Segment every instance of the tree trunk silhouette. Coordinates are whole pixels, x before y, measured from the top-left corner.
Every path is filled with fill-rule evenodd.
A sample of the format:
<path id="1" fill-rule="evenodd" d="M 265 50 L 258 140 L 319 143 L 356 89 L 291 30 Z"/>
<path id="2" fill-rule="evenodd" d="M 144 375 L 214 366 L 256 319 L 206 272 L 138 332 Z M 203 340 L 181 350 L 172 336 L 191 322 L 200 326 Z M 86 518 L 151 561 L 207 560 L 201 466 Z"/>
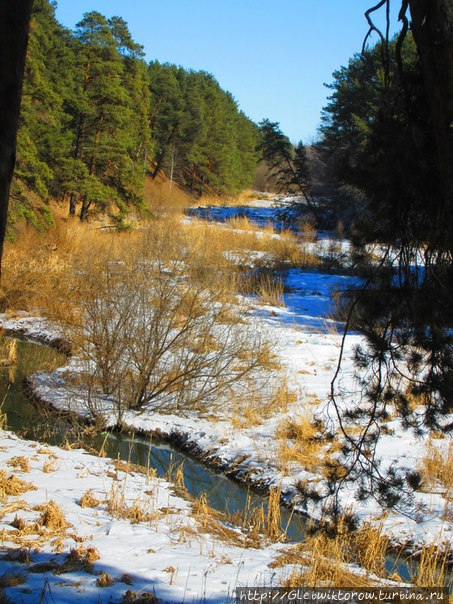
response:
<path id="1" fill-rule="evenodd" d="M 20 106 L 30 19 L 33 0 L 0 0 L 0 281 L 1 279 L 1 265 L 6 228 L 10 187 L 14 169 L 16 156 L 16 139 L 19 122 Z"/>
<path id="2" fill-rule="evenodd" d="M 453 208 L 453 3 L 449 0 L 409 0 L 411 19 L 411 27 L 419 55 L 421 59 L 425 83 L 428 96 L 434 137 L 437 149 L 439 170 L 444 198 L 444 209 L 443 216 L 438 216 L 439 224 L 444 230 L 440 237 L 451 250 L 453 246 L 453 223 L 451 219 Z"/>

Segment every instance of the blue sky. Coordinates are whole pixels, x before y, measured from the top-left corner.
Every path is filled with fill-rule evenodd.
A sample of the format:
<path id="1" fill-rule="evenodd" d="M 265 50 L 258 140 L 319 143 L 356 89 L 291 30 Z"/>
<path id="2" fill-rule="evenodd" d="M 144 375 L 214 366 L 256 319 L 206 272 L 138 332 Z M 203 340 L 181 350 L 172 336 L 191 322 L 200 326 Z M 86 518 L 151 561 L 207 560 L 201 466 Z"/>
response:
<path id="1" fill-rule="evenodd" d="M 116 15 L 123 17 L 128 23 L 134 40 L 144 45 L 147 59 L 173 63 L 189 68 L 206 70 L 214 75 L 222 87 L 232 93 L 245 113 L 256 122 L 265 117 L 280 123 L 282 130 L 295 142 L 301 139 L 307 143 L 315 136 L 320 120 L 320 113 L 329 91 L 322 84 L 332 81 L 332 72 L 346 63 L 354 53 L 360 51 L 367 27 L 363 12 L 375 3 L 371 0 L 127 0 L 58 0 L 57 19 L 72 29 L 86 11 L 96 10 L 109 17 Z M 396 10 L 399 0 L 393 0 L 392 19 L 392 31 L 397 29 Z"/>

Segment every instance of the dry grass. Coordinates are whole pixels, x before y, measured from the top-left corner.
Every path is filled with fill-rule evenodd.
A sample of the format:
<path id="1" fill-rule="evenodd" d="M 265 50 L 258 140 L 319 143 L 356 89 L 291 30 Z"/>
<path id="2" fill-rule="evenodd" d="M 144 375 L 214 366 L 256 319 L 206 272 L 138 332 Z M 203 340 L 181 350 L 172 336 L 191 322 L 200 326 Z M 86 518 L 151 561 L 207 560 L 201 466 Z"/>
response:
<path id="1" fill-rule="evenodd" d="M 55 572 L 55 574 L 62 574 L 70 572 L 85 571 L 83 572 L 94 573 L 93 563 L 100 559 L 99 551 L 93 546 L 86 547 L 84 546 L 80 546 L 75 548 L 71 548 L 63 563 L 58 568 Z"/>
<path id="2" fill-rule="evenodd" d="M 153 593 L 149 592 L 134 592 L 131 590 L 127 590 L 123 597 L 122 602 L 125 604 L 158 604 L 159 600 Z"/>
<path id="3" fill-rule="evenodd" d="M 231 423 L 233 427 L 238 430 L 241 429 L 247 429 L 262 424 L 264 420 L 261 407 L 256 405 L 249 399 L 248 403 L 239 407 L 238 412 L 237 410 L 238 415 L 234 415 L 231 419 Z"/>
<path id="4" fill-rule="evenodd" d="M 37 450 L 37 453 L 41 455 L 47 455 L 51 456 L 56 457 L 54 453 L 49 449 L 42 447 Z"/>
<path id="5" fill-rule="evenodd" d="M 366 522 L 363 527 L 351 535 L 352 546 L 354 550 L 357 562 L 368 572 L 380 576 L 385 575 L 385 559 L 389 544 L 389 539 L 383 534 L 382 525 L 374 526 Z"/>
<path id="6" fill-rule="evenodd" d="M 189 194 L 184 191 L 174 182 L 170 186 L 170 182 L 164 175 L 160 175 L 155 179 L 148 177 L 145 182 L 144 195 L 149 211 L 153 213 L 160 212 L 174 212 L 186 208 L 192 204 L 194 200 Z"/>
<path id="7" fill-rule="evenodd" d="M 59 466 L 58 462 L 54 459 L 47 459 L 44 463 L 42 469 L 43 473 L 50 473 L 55 471 L 58 470 Z"/>
<path id="8" fill-rule="evenodd" d="M 20 510 L 26 510 L 30 508 L 27 502 L 23 500 L 12 500 L 14 501 L 4 502 L 0 508 L 0 518 L 8 514 L 16 512 Z"/>
<path id="9" fill-rule="evenodd" d="M 201 495 L 198 499 L 192 500 L 193 515 L 203 531 L 212 534 L 218 539 L 234 546 L 248 548 L 256 548 L 269 541 L 275 542 L 286 540 L 286 530 L 282 526 L 280 499 L 281 495 L 281 486 L 271 488 L 266 510 L 264 505 L 251 507 L 251 496 L 248 497 L 244 510 L 233 514 L 222 513 L 210 507 L 205 494 Z M 185 527 L 184 532 L 193 535 L 193 528 Z M 239 529 L 232 529 L 231 526 L 235 526 Z"/>
<path id="10" fill-rule="evenodd" d="M 266 518 L 266 522 L 263 528 L 265 533 L 273 542 L 281 539 L 284 537 L 284 533 L 282 529 L 280 501 L 281 497 L 281 484 L 277 487 L 271 487 L 268 501 L 268 505 Z"/>
<path id="11" fill-rule="evenodd" d="M 31 561 L 30 554 L 29 550 L 25 549 L 16 549 L 6 548 L 6 552 L 1 559 L 5 561 L 13 562 L 17 562 L 17 563 L 29 565 Z"/>
<path id="12" fill-rule="evenodd" d="M 325 443 L 320 435 L 320 426 L 314 419 L 312 415 L 308 411 L 297 417 L 287 418 L 280 424 L 276 432 L 276 436 L 278 440 L 277 455 L 277 461 L 282 468 L 287 469 L 291 463 L 295 463 L 299 464 L 309 471 L 317 470 L 318 471 L 323 462 L 320 457 L 321 451 L 325 445 Z"/>
<path id="13" fill-rule="evenodd" d="M 284 285 L 282 280 L 269 274 L 266 274 L 260 279 L 257 288 L 257 294 L 258 294 L 260 303 L 264 305 L 279 306 L 285 306 L 284 297 Z"/>
<path id="14" fill-rule="evenodd" d="M 30 471 L 30 459 L 24 456 L 15 456 L 10 459 L 7 463 L 7 465 L 15 468 L 20 470 L 22 472 L 26 473 Z"/>
<path id="15" fill-rule="evenodd" d="M 377 583 L 369 574 L 383 575 L 385 566 L 385 555 L 388 544 L 387 538 L 383 537 L 381 529 L 368 526 L 353 534 L 347 530 L 343 520 L 340 520 L 337 535 L 333 538 L 322 532 L 287 550 L 270 565 L 276 568 L 288 564 L 296 564 L 302 567 L 294 571 L 284 582 L 284 587 L 294 587 L 300 585 L 305 585 L 311 587 L 331 586 L 340 587 L 366 587 Z M 352 563 L 361 563 L 367 572 L 365 575 L 355 573 L 347 566 Z"/>
<path id="16" fill-rule="evenodd" d="M 107 503 L 107 510 L 113 517 L 126 520 L 133 524 L 144 522 L 150 522 L 159 518 L 162 514 L 158 511 L 152 510 L 152 500 L 149 498 L 138 498 L 130 503 L 128 503 L 125 493 L 124 487 L 116 484 L 112 484 Z"/>
<path id="17" fill-rule="evenodd" d="M 115 582 L 115 581 L 107 572 L 103 572 L 96 581 L 96 585 L 103 588 L 112 586 Z"/>
<path id="18" fill-rule="evenodd" d="M 24 309 L 41 308 L 49 314 L 59 314 L 61 305 L 65 308 L 65 294 L 73 277 L 73 270 L 79 259 L 106 246 L 110 235 L 103 234 L 75 221 L 59 221 L 55 229 L 43 234 L 38 233 L 30 227 L 24 227 L 19 233 L 16 241 L 6 244 L 4 259 L 4 277 L 2 281 L 2 289 L 9 308 Z"/>
<path id="19" fill-rule="evenodd" d="M 16 340 L 12 340 L 8 341 L 2 339 L 2 334 L 0 331 L 0 367 L 14 367 L 17 363 L 17 344 Z"/>
<path id="20" fill-rule="evenodd" d="M 317 234 L 316 223 L 314 219 L 309 219 L 305 218 L 305 219 L 298 221 L 298 229 L 301 236 L 304 242 L 313 243 L 317 240 Z"/>
<path id="21" fill-rule="evenodd" d="M 2 411 L 2 405 L 0 405 L 0 430 L 3 430 L 7 428 L 7 423 L 8 417 L 7 419 L 7 414 Z"/>
<path id="22" fill-rule="evenodd" d="M 4 500 L 6 497 L 13 496 L 18 496 L 22 494 L 31 490 L 36 490 L 36 487 L 32 484 L 21 479 L 13 475 L 6 476 L 8 475 L 4 470 L 0 470 L 0 500 Z"/>
<path id="23" fill-rule="evenodd" d="M 246 205 L 252 201 L 262 198 L 255 190 L 245 190 L 234 196 L 222 196 L 202 195 L 198 202 L 198 205 L 203 206 L 216 206 L 225 207 L 242 206 Z"/>
<path id="24" fill-rule="evenodd" d="M 338 522 L 336 535 L 333 537 L 322 531 L 300 543 L 283 551 L 270 565 L 274 568 L 292 564 L 300 567 L 292 572 L 284 581 L 284 587 L 294 587 L 302 585 L 309 587 L 366 587 L 379 584 L 377 578 L 401 581 L 396 572 L 386 571 L 386 557 L 389 552 L 389 540 L 383 533 L 382 525 L 366 524 L 357 531 L 349 531 L 344 517 Z M 445 585 L 448 556 L 448 551 L 443 547 L 433 545 L 422 549 L 418 563 L 411 577 L 412 584 L 421 587 L 433 587 Z M 356 573 L 351 568 L 350 564 L 362 566 L 366 573 Z"/>
<path id="25" fill-rule="evenodd" d="M 221 541 L 240 547 L 253 546 L 246 538 L 243 534 L 238 531 L 226 526 L 227 516 L 217 511 L 210 507 L 205 494 L 201 494 L 199 498 L 194 500 L 192 506 L 192 514 L 199 524 L 202 531 L 212 535 Z"/>
<path id="26" fill-rule="evenodd" d="M 414 584 L 419 587 L 433 587 L 446 585 L 448 562 L 450 553 L 449 548 L 440 548 L 434 544 L 422 549 L 418 565 L 415 571 L 412 575 L 411 579 Z"/>
<path id="27" fill-rule="evenodd" d="M 64 514 L 60 507 L 52 499 L 49 502 L 35 509 L 41 510 L 41 514 L 39 523 L 42 526 L 53 532 L 58 532 L 66 529 L 70 527 L 70 523 L 66 521 Z"/>
<path id="28" fill-rule="evenodd" d="M 444 496 L 446 500 L 451 502 L 453 497 L 453 443 L 451 442 L 443 450 L 437 446 L 431 440 L 427 442 L 426 453 L 421 461 L 420 468 L 422 479 L 422 489 L 430 491 L 436 490 Z"/>
<path id="29" fill-rule="evenodd" d="M 33 510 L 41 512 L 37 520 L 28 522 L 16 515 L 12 523 L 14 530 L 7 530 L 4 527 L 1 533 L 2 541 L 12 543 L 21 548 L 40 548 L 50 541 L 55 551 L 63 551 L 65 540 L 71 537 L 66 530 L 72 526 L 67 522 L 61 509 L 53 500 L 46 503 L 33 508 Z M 71 538 L 76 538 L 73 534 Z M 26 505 L 23 509 L 27 509 Z"/>
<path id="30" fill-rule="evenodd" d="M 8 588 L 15 587 L 22 584 L 26 582 L 26 576 L 24 573 L 16 572 L 6 572 L 0 576 L 0 588 L 5 589 L 3 588 Z"/>
<path id="31" fill-rule="evenodd" d="M 200 220 L 193 220 L 190 225 L 183 225 L 178 228 L 183 229 L 186 237 L 192 244 L 192 249 L 199 249 L 201 243 L 210 264 L 214 262 L 220 265 L 229 264 L 226 258 L 226 253 L 233 251 L 239 257 L 243 254 L 244 263 L 247 263 L 250 250 L 267 253 L 266 265 L 272 257 L 274 266 L 317 266 L 318 262 L 317 258 L 307 252 L 303 245 L 291 231 L 276 233 L 272 227 L 260 228 L 244 218 L 234 218 L 226 224 L 207 223 Z"/>
<path id="32" fill-rule="evenodd" d="M 195 220 L 189 224 L 183 223 L 178 215 L 161 213 L 156 220 L 142 231 L 120 232 L 95 228 L 91 225 L 57 217 L 55 228 L 41 234 L 28 227 L 19 228 L 16 241 L 8 243 L 5 248 L 2 290 L 9 308 L 30 310 L 37 307 L 53 318 L 65 317 L 70 309 L 75 313 L 77 309 L 73 307 L 74 297 L 77 293 L 74 282 L 80 267 L 85 259 L 91 259 L 106 255 L 113 259 L 124 257 L 143 240 L 143 232 L 149 231 L 154 234 L 149 240 L 165 239 L 170 257 L 176 246 L 185 247 L 187 268 L 192 278 L 203 276 L 211 280 L 219 292 L 219 282 L 225 279 L 225 293 L 228 289 L 234 293 L 235 285 L 234 275 L 239 270 L 227 258 L 227 252 L 243 253 L 245 259 L 250 250 L 265 252 L 274 259 L 275 265 L 313 265 L 317 259 L 309 257 L 300 242 L 291 232 L 275 233 L 271 228 L 259 229 L 244 219 L 236 219 L 232 226 L 211 224 Z M 168 242 L 168 235 L 171 231 L 172 242 Z M 154 253 L 151 245 L 150 256 Z"/>
<path id="33" fill-rule="evenodd" d="M 230 420 L 234 429 L 245 429 L 262 424 L 266 420 L 287 411 L 289 406 L 297 400 L 297 393 L 289 388 L 287 377 L 283 377 L 275 383 L 268 385 L 267 389 L 255 391 L 251 387 L 246 396 L 240 395 L 232 398 L 231 404 L 232 414 Z M 266 367 L 272 371 L 270 364 Z M 279 365 L 274 368 L 279 370 Z"/>
<path id="34" fill-rule="evenodd" d="M 88 489 L 82 496 L 79 501 L 79 505 L 83 508 L 93 508 L 98 506 L 101 502 L 93 496 L 92 491 Z"/>

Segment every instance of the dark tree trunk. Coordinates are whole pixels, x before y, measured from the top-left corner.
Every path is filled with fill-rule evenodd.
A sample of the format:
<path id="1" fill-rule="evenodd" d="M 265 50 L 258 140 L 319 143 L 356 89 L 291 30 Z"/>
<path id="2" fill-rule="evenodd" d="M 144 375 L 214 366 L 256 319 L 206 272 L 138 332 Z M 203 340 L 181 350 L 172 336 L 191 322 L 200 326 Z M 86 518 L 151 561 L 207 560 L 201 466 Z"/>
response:
<path id="1" fill-rule="evenodd" d="M 88 212 L 91 205 L 91 202 L 84 198 L 82 201 L 82 204 L 80 212 L 80 220 L 83 221 L 87 221 L 88 219 Z"/>
<path id="2" fill-rule="evenodd" d="M 16 139 L 19 120 L 21 96 L 30 18 L 33 0 L 0 0 L 0 280 L 1 278 L 1 264 L 7 221 L 9 194 L 15 163 L 16 151 Z"/>
<path id="3" fill-rule="evenodd" d="M 71 216 L 75 216 L 76 208 L 76 197 L 74 193 L 71 193 L 69 203 L 69 212 Z"/>
<path id="4" fill-rule="evenodd" d="M 452 0 L 409 0 L 413 35 L 422 64 L 426 88 L 428 93 L 433 131 L 437 148 L 441 182 L 444 195 L 444 215 L 439 217 L 444 230 L 442 238 L 449 249 L 453 249 L 453 223 L 452 219 L 453 205 L 453 4 Z"/>

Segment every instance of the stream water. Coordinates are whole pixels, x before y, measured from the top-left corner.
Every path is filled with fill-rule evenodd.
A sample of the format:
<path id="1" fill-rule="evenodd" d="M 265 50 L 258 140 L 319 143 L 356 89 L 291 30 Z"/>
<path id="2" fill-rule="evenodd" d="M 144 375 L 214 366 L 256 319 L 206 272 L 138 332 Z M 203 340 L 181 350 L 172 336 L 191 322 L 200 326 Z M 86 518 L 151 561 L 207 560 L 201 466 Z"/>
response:
<path id="1" fill-rule="evenodd" d="M 250 492 L 247 487 L 230 479 L 225 475 L 211 470 L 166 442 L 156 438 L 150 439 L 138 436 L 132 437 L 118 433 L 103 433 L 93 438 L 87 437 L 84 444 L 97 450 L 103 449 L 108 457 L 154 468 L 161 477 L 168 475 L 171 470 L 183 464 L 184 479 L 186 487 L 190 494 L 196 498 L 204 492 L 211 506 L 217 510 L 233 514 L 242 512 L 248 507 L 267 506 L 267 499 L 255 493 Z M 6 368 L 0 369 L 0 401 L 3 401 L 2 410 L 7 416 L 7 428 L 22 436 L 60 446 L 64 441 L 70 428 L 68 421 L 63 418 L 48 417 L 28 399 L 23 390 L 23 380 L 39 370 L 52 370 L 66 364 L 66 357 L 47 346 L 17 338 L 17 364 L 13 370 Z M 306 520 L 299 515 L 294 515 L 286 508 L 282 507 L 281 511 L 283 528 L 287 528 L 287 537 L 293 541 L 302 540 L 306 528 Z"/>

